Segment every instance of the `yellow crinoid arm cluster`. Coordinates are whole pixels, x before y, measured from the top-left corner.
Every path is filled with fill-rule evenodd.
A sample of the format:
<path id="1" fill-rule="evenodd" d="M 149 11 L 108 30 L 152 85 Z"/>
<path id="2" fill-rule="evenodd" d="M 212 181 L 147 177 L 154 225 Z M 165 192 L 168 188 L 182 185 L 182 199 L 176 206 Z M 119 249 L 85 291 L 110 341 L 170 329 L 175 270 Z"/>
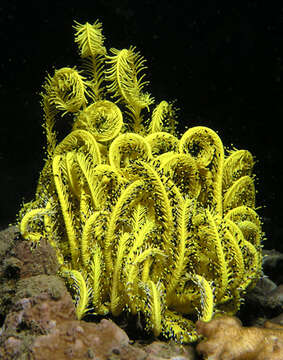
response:
<path id="1" fill-rule="evenodd" d="M 202 126 L 190 128 L 181 137 L 177 135 L 174 105 L 163 100 L 155 106 L 153 97 L 145 91 L 147 83 L 144 79 L 145 61 L 134 47 L 122 50 L 112 49 L 109 56 L 103 43 L 102 26 L 98 21 L 92 25 L 75 23 L 75 37 L 83 62 L 83 69 L 63 67 L 47 77 L 42 96 L 47 144 L 47 159 L 40 177 L 34 201 L 24 205 L 20 213 L 20 229 L 22 236 L 35 244 L 44 236 L 55 249 L 60 266 L 60 273 L 72 285 L 79 319 L 87 313 L 118 316 L 125 311 L 140 316 L 147 331 L 183 342 L 196 341 L 195 322 L 198 318 L 208 322 L 216 312 L 236 313 L 247 288 L 253 286 L 261 274 L 261 224 L 255 209 L 255 190 L 252 172 L 254 161 L 252 155 L 246 150 L 225 151 L 221 139 L 213 130 Z M 57 140 L 56 121 L 60 115 L 73 119 L 71 130 L 61 141 Z"/>

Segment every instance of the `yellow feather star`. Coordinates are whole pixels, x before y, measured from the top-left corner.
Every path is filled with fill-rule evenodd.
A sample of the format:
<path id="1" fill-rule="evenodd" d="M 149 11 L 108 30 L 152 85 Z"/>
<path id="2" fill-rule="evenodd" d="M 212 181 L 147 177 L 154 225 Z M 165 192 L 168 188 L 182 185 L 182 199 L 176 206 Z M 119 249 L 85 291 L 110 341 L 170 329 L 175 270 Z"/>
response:
<path id="1" fill-rule="evenodd" d="M 103 44 L 102 26 L 100 22 L 82 24 L 75 22 L 75 38 L 83 63 L 83 69 L 62 68 L 49 75 L 43 88 L 42 98 L 47 144 L 47 158 L 38 183 L 34 201 L 24 205 L 19 215 L 20 230 L 23 237 L 36 244 L 45 236 L 54 248 L 60 265 L 60 274 L 72 284 L 76 301 L 77 316 L 80 320 L 86 313 L 119 315 L 126 311 L 141 317 L 145 331 L 181 342 L 190 342 L 198 339 L 194 322 L 198 318 L 208 322 L 216 312 L 235 313 L 246 290 L 254 285 L 261 275 L 262 251 L 261 241 L 263 236 L 260 220 L 255 209 L 255 190 L 252 172 L 254 160 L 250 152 L 243 150 L 225 151 L 220 137 L 211 129 L 201 126 L 190 128 L 180 138 L 176 131 L 176 110 L 171 102 L 162 101 L 152 110 L 153 98 L 144 90 L 148 82 L 144 81 L 145 59 L 132 47 L 120 50 L 112 49 L 109 56 Z M 74 119 L 70 133 L 59 143 L 55 129 L 58 116 L 67 114 Z M 109 100 L 114 97 L 116 103 Z"/>

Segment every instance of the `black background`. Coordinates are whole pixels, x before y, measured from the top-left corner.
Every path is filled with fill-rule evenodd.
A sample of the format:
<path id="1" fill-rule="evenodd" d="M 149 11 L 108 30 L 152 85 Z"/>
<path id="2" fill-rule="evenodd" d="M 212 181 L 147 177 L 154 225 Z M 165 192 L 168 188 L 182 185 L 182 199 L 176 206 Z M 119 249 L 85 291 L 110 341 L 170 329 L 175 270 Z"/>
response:
<path id="1" fill-rule="evenodd" d="M 32 199 L 39 173 L 43 165 L 45 139 L 42 133 L 42 116 L 39 93 L 47 73 L 53 73 L 54 68 L 77 65 L 79 59 L 76 46 L 73 41 L 73 20 L 92 23 L 98 18 L 103 24 L 103 32 L 106 37 L 106 48 L 114 47 L 120 49 L 134 44 L 147 60 L 147 78 L 152 83 L 148 89 L 157 101 L 178 99 L 180 127 L 200 125 L 208 126 L 217 131 L 225 145 L 233 143 L 235 147 L 249 149 L 257 159 L 256 168 L 257 204 L 263 220 L 267 239 L 264 243 L 265 248 L 274 248 L 283 251 L 282 190 L 283 181 L 282 168 L 282 150 L 283 88 L 282 82 L 283 50 L 283 5 L 275 1 L 136 1 L 123 0 L 117 1 L 95 1 L 88 2 L 57 1 L 53 2 L 25 1 L 2 1 L 0 7 L 0 57 L 0 187 L 1 191 L 0 206 L 0 228 L 13 221 L 23 199 L 27 201 Z"/>

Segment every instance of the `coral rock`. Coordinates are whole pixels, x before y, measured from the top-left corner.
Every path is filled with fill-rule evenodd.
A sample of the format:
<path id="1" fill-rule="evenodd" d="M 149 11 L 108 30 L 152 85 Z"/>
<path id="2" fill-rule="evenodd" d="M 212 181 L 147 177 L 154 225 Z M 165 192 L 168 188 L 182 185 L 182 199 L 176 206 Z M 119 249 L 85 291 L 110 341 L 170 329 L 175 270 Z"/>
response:
<path id="1" fill-rule="evenodd" d="M 179 360 L 192 360 L 196 359 L 195 351 L 193 347 L 189 345 L 179 345 L 172 341 L 168 342 L 168 343 L 160 341 L 155 341 L 147 346 L 143 349 L 149 354 L 148 360 L 160 360 L 164 359 Z"/>
<path id="2" fill-rule="evenodd" d="M 73 358 L 78 360 L 83 359 L 109 359 L 116 358 L 133 359 L 140 359 L 145 358 L 143 351 L 129 346 L 129 339 L 124 331 L 111 321 L 104 319 L 99 324 L 89 323 L 77 320 L 71 321 L 65 321 L 60 324 L 48 335 L 38 337 L 33 344 L 32 351 L 34 360 L 45 360 L 53 358 L 55 353 L 57 359 L 65 360 Z"/>
<path id="3" fill-rule="evenodd" d="M 207 323 L 200 321 L 196 324 L 198 333 L 208 338 L 197 345 L 197 351 L 201 354 L 205 355 L 210 360 L 283 360 L 283 328 L 278 324 L 267 323 L 265 328 L 251 327 L 242 327 L 240 320 L 235 317 L 224 316 L 220 318 L 217 318 Z"/>
<path id="4" fill-rule="evenodd" d="M 11 359 L 22 359 L 27 358 L 30 351 L 30 346 L 36 337 L 50 332 L 59 324 L 64 321 L 70 321 L 75 319 L 75 308 L 70 294 L 68 293 L 61 279 L 57 278 L 58 284 L 62 283 L 64 291 L 54 298 L 49 293 L 42 293 L 36 296 L 20 298 L 12 307 L 10 312 L 6 316 L 2 329 L 0 339 L 0 359 L 10 360 Z M 44 275 L 46 282 L 52 283 L 52 276 Z M 31 281 L 39 277 L 30 278 Z M 25 282 L 29 279 L 24 279 L 20 280 Z"/>
<path id="5" fill-rule="evenodd" d="M 49 294 L 51 298 L 55 300 L 63 297 L 67 292 L 63 280 L 58 277 L 54 275 L 39 275 L 33 276 L 28 278 L 22 279 L 17 282 L 17 289 L 13 301 L 15 303 L 21 299 L 26 298 L 36 297 L 42 294 Z"/>
<path id="6" fill-rule="evenodd" d="M 22 241 L 16 244 L 15 251 L 16 258 L 20 259 L 22 263 L 20 270 L 20 277 L 23 278 L 44 274 L 49 275 L 54 275 L 58 272 L 59 267 L 56 256 L 55 251 L 49 243 L 44 239 L 42 239 L 35 249 L 31 249 L 31 244 L 27 241 Z"/>
<path id="7" fill-rule="evenodd" d="M 7 254 L 12 247 L 13 246 L 14 238 L 15 238 L 17 233 L 19 230 L 17 226 L 10 226 L 0 231 L 0 253 L 1 259 L 4 258 L 5 254 Z"/>

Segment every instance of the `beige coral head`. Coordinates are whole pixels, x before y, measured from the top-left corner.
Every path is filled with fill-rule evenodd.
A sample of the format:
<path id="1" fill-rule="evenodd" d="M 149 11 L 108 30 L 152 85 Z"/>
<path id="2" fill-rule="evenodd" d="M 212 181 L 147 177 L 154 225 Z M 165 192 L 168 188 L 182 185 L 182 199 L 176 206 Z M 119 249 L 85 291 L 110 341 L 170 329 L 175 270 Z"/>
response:
<path id="1" fill-rule="evenodd" d="M 204 355 L 207 360 L 283 360 L 283 330 L 276 328 L 243 327 L 239 319 L 235 317 L 223 316 L 206 323 L 202 321 L 197 321 L 196 326 L 198 334 L 204 336 L 206 339 L 200 342 L 197 346 L 198 353 Z"/>
<path id="2" fill-rule="evenodd" d="M 222 316 L 222 317 L 214 319 L 213 320 L 209 322 L 205 322 L 200 320 L 197 321 L 196 326 L 197 332 L 205 337 L 212 337 L 215 332 L 223 332 L 227 329 L 232 329 L 230 328 L 236 329 L 240 328 L 242 325 L 241 321 L 238 318 L 230 316 Z"/>

